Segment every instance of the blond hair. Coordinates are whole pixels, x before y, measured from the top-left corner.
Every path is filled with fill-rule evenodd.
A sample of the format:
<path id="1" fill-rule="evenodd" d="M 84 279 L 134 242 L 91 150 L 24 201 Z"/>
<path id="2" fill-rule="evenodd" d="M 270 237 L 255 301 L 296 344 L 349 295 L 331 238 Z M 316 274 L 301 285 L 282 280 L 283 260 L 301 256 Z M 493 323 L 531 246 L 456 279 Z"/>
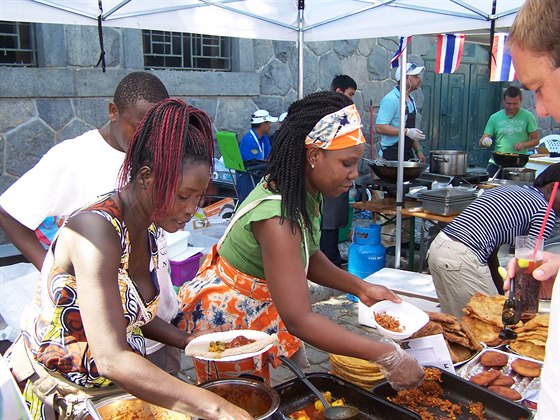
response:
<path id="1" fill-rule="evenodd" d="M 549 55 L 555 67 L 560 67 L 560 0 L 527 0 L 522 7 L 509 31 L 507 43 L 511 46 L 515 45 L 525 49 L 529 49 L 537 53 L 543 53 Z"/>

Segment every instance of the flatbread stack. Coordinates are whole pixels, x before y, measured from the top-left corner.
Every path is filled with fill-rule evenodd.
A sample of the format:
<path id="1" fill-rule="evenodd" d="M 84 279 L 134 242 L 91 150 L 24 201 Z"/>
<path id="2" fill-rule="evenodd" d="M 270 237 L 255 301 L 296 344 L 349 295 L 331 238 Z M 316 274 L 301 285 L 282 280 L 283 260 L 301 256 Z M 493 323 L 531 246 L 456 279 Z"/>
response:
<path id="1" fill-rule="evenodd" d="M 517 335 L 517 339 L 510 343 L 510 348 L 514 351 L 520 354 L 537 360 L 544 361 L 545 353 L 545 348 L 548 335 L 549 319 L 549 314 L 544 314 L 542 315 L 538 315 L 534 318 L 526 322 L 524 326 L 516 329 Z"/>
<path id="2" fill-rule="evenodd" d="M 459 363 L 468 359 L 484 347 L 472 332 L 466 323 L 458 321 L 456 317 L 450 314 L 431 312 L 426 312 L 431 320 L 426 325 L 409 338 L 416 338 L 433 335 L 442 334 L 446 342 L 453 363 Z"/>
<path id="3" fill-rule="evenodd" d="M 377 381 L 382 380 L 384 377 L 379 368 L 379 365 L 373 362 L 366 360 L 345 356 L 333 354 L 329 355 L 331 367 L 330 372 L 331 374 L 354 384 L 366 390 L 370 391 Z"/>
<path id="4" fill-rule="evenodd" d="M 506 297 L 502 295 L 489 296 L 477 291 L 471 298 L 463 311 L 467 314 L 461 320 L 472 332 L 478 341 L 483 342 L 489 346 L 498 346 L 505 343 L 498 337 L 499 333 L 504 327 L 502 320 L 502 313 L 503 307 Z M 515 329 L 520 327 L 524 324 L 520 321 L 518 324 L 509 327 Z"/>

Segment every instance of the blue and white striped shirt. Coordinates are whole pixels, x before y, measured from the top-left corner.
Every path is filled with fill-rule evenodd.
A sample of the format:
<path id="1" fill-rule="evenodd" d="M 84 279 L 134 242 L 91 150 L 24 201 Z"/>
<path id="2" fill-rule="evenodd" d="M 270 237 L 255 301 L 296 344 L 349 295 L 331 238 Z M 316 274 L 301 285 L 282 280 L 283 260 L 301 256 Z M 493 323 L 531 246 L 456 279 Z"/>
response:
<path id="1" fill-rule="evenodd" d="M 482 264 L 486 264 L 493 251 L 505 244 L 514 245 L 516 236 L 526 235 L 538 236 L 542 225 L 548 204 L 544 196 L 537 188 L 524 186 L 512 185 L 494 188 L 486 191 L 469 205 L 465 210 L 443 229 L 443 232 L 465 244 L 477 257 Z M 546 240 L 554 228 L 556 213 L 551 209 L 543 239 Z"/>

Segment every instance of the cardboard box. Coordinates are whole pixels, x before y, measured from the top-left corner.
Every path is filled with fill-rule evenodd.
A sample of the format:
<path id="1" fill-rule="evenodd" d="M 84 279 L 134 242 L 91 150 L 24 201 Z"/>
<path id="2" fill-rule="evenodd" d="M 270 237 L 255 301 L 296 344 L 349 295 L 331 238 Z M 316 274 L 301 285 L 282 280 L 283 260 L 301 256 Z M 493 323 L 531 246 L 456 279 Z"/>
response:
<path id="1" fill-rule="evenodd" d="M 232 213 L 235 209 L 235 204 L 233 198 L 229 197 L 223 199 L 203 208 L 204 217 L 209 218 L 213 216 L 223 215 L 227 213 Z"/>

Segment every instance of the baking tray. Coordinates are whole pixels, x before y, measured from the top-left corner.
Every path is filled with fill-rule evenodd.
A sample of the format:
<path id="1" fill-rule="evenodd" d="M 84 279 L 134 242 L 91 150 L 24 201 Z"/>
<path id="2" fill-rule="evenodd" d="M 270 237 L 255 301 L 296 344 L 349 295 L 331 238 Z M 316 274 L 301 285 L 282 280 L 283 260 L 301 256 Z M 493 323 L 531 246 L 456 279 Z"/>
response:
<path id="1" fill-rule="evenodd" d="M 530 409 L 506 399 L 457 375 L 452 374 L 446 371 L 441 371 L 441 377 L 442 381 L 440 384 L 443 390 L 443 398 L 447 399 L 454 404 L 461 404 L 463 405 L 474 402 L 482 402 L 485 407 L 485 413 L 487 418 L 507 419 L 530 419 L 533 415 Z M 390 386 L 388 382 L 383 382 L 373 388 L 373 393 L 385 399 L 396 396 L 396 391 Z M 463 409 L 463 413 L 456 419 L 472 419 L 472 415 Z M 434 409 L 433 414 L 438 418 L 444 415 L 441 411 Z"/>
<path id="2" fill-rule="evenodd" d="M 527 357 L 512 353 L 505 352 L 500 350 L 487 348 L 485 349 L 469 362 L 459 369 L 458 373 L 462 378 L 467 379 L 488 369 L 480 364 L 480 358 L 486 351 L 493 351 L 498 353 L 505 354 L 508 358 L 508 364 L 500 370 L 503 374 L 508 375 L 513 377 L 516 383 L 511 387 L 521 394 L 524 399 L 520 402 L 525 404 L 532 408 L 536 408 L 536 402 L 540 388 L 540 378 L 531 378 L 522 376 L 517 374 L 512 370 L 511 365 L 512 362 L 517 359 L 525 359 L 539 364 L 542 368 L 543 362 Z"/>
<path id="3" fill-rule="evenodd" d="M 322 392 L 331 391 L 333 398 L 344 398 L 347 404 L 357 408 L 361 411 L 355 419 L 421 419 L 417 414 L 403 408 L 378 397 L 351 383 L 326 373 L 310 373 L 305 376 Z M 314 393 L 300 380 L 296 378 L 276 386 L 275 388 L 280 395 L 281 401 L 277 412 L 272 415 L 271 419 L 284 419 L 292 413 L 303 408 L 317 399 Z"/>
<path id="4" fill-rule="evenodd" d="M 455 215 L 460 213 L 470 205 L 474 199 L 470 199 L 463 201 L 441 202 L 434 201 L 423 199 L 421 201 L 423 210 L 426 212 L 440 215 L 444 216 Z"/>

